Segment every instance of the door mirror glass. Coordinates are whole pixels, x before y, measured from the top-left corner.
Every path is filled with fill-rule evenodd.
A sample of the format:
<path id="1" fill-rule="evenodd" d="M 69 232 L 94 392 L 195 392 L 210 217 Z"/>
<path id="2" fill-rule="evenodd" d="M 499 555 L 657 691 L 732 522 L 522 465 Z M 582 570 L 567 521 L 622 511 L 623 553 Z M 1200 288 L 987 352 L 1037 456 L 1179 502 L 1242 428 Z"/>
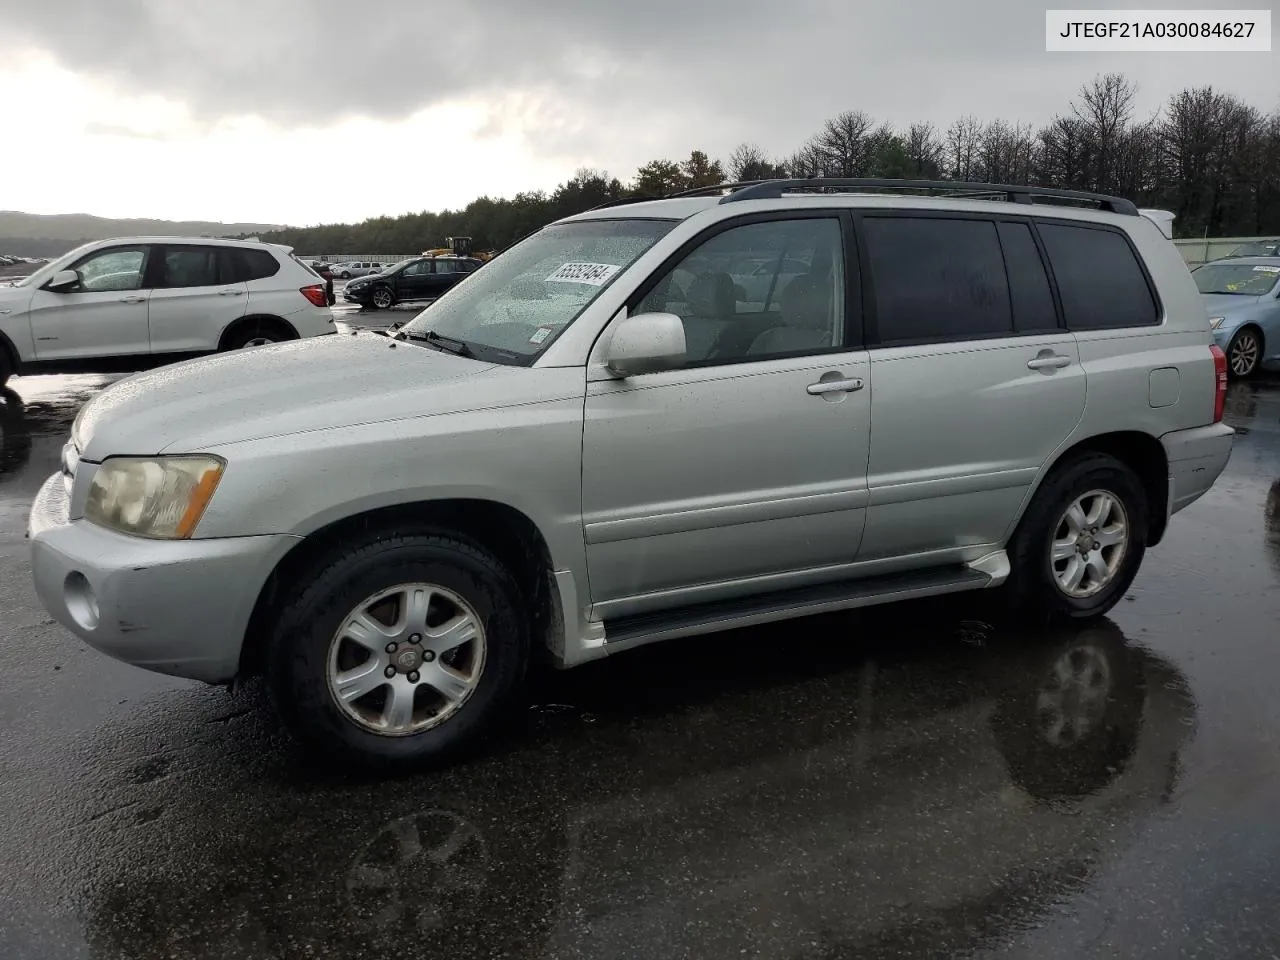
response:
<path id="1" fill-rule="evenodd" d="M 61 270 L 54 275 L 46 285 L 47 290 L 60 293 L 68 292 L 80 283 L 80 277 L 76 270 Z"/>
<path id="2" fill-rule="evenodd" d="M 605 363 L 609 370 L 621 377 L 658 372 L 683 366 L 686 358 L 686 346 L 683 322 L 678 316 L 668 313 L 646 313 L 629 317 L 618 324 L 611 337 L 607 350 Z"/>

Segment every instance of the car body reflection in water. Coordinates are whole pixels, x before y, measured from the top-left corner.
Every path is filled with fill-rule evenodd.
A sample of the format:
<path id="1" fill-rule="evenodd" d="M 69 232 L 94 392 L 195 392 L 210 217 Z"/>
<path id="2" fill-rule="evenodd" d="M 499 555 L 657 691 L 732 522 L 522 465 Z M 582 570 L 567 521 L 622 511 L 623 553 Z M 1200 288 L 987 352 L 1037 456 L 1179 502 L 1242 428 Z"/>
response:
<path id="1" fill-rule="evenodd" d="M 250 765 L 197 755 L 166 779 L 163 812 L 124 829 L 89 830 L 84 856 L 98 858 L 100 876 L 87 892 L 91 942 L 99 955 L 137 957 L 328 956 L 820 958 L 934 955 L 992 944 L 1031 924 L 1091 880 L 1172 797 L 1180 752 L 1192 733 L 1196 707 L 1183 678 L 1169 662 L 1130 642 L 1108 621 L 1030 636 L 1006 634 L 917 604 L 713 637 L 679 655 L 645 656 L 644 651 L 549 681 L 548 702 L 530 712 L 530 730 L 490 757 L 439 774 L 376 784 L 296 782 L 269 759 Z M 258 757 L 278 749 L 249 728 L 239 748 Z M 117 802 L 148 804 L 122 777 Z M 129 734 L 116 733 L 99 748 L 108 757 Z M 831 642 L 835 631 L 856 634 L 851 643 Z"/>

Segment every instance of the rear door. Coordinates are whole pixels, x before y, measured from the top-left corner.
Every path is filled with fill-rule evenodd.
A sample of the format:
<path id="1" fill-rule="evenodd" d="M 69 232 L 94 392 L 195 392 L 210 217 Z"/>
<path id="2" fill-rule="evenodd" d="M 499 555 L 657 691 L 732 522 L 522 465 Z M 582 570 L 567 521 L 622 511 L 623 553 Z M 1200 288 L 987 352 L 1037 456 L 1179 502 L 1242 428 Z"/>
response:
<path id="1" fill-rule="evenodd" d="M 200 352 L 216 350 L 223 330 L 245 314 L 248 297 L 247 283 L 238 279 L 230 248 L 180 244 L 167 244 L 157 248 L 156 287 L 151 296 L 149 312 L 150 341 L 152 353 Z"/>
<path id="2" fill-rule="evenodd" d="M 71 266 L 80 276 L 80 282 L 68 292 L 57 292 L 41 289 L 34 292 L 30 306 L 30 318 L 36 356 L 38 361 L 58 361 L 97 357 L 118 357 L 148 354 L 150 349 L 147 302 L 151 292 L 145 285 L 152 248 L 146 244 L 125 244 L 97 250 L 87 254 Z"/>
<path id="3" fill-rule="evenodd" d="M 886 570 L 975 559 L 999 547 L 1039 469 L 1071 434 L 1084 413 L 1085 379 L 1074 336 L 1060 326 L 1058 307 L 1038 239 L 1030 223 L 1015 217 L 878 212 L 856 217 L 863 259 L 872 386 L 867 522 L 859 560 L 886 560 Z"/>

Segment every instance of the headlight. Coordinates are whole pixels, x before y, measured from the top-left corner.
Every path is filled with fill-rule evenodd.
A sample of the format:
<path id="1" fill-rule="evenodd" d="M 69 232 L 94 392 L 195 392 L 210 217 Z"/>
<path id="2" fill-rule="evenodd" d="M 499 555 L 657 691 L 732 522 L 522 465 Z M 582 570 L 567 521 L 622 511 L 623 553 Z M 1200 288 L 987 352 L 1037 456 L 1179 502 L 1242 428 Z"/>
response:
<path id="1" fill-rule="evenodd" d="M 159 539 L 185 539 L 191 536 L 215 490 L 225 467 L 225 461 L 215 456 L 180 456 L 176 457 L 141 458 L 118 457 L 105 460 L 94 472 L 85 508 L 85 518 L 97 524 L 136 536 Z"/>
<path id="2" fill-rule="evenodd" d="M 1210 325 L 1212 330 L 1217 330 L 1223 325 L 1226 319 L 1227 318 L 1219 316 L 1210 318 Z"/>

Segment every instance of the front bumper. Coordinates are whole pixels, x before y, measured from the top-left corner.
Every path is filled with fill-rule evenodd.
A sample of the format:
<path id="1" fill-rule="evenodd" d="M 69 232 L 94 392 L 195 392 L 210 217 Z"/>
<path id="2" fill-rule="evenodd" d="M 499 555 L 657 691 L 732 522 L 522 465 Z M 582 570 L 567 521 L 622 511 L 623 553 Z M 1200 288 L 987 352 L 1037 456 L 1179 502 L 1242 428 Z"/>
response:
<path id="1" fill-rule="evenodd" d="M 68 521 L 68 500 L 62 474 L 54 474 L 42 487 L 33 505 L 28 525 L 35 588 L 43 605 L 57 621 L 97 650 L 116 659 L 160 673 L 214 683 L 228 682 L 236 676 L 245 632 L 260 590 L 273 568 L 299 538 L 284 535 L 175 541 L 148 540 L 119 534 L 83 520 Z"/>
<path id="2" fill-rule="evenodd" d="M 1225 469 L 1230 457 L 1235 431 L 1224 422 L 1191 429 L 1172 432 L 1160 437 L 1168 462 L 1168 512 L 1170 516 L 1189 505 L 1208 491 Z"/>

